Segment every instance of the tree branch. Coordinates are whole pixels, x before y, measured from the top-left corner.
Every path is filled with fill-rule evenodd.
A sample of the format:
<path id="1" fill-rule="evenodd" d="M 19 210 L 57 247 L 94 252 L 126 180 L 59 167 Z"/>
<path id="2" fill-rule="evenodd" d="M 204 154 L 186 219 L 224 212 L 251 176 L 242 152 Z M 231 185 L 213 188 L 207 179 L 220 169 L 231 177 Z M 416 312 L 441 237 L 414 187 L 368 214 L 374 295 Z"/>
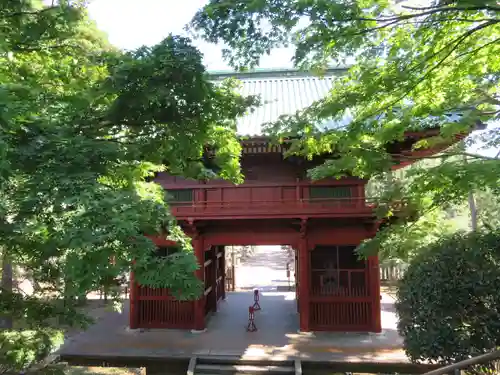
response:
<path id="1" fill-rule="evenodd" d="M 22 44 L 17 44 L 16 46 L 12 47 L 12 51 L 15 52 L 38 52 L 42 51 L 46 49 L 56 49 L 68 47 L 78 47 L 73 45 L 67 44 L 61 44 L 49 45 L 41 47 L 23 47 Z"/>
<path id="2" fill-rule="evenodd" d="M 1 16 L 6 17 L 17 17 L 31 15 L 38 15 L 52 11 L 61 9 L 60 6 L 55 6 L 51 5 L 53 6 L 48 7 L 35 11 L 22 11 L 10 13 L 5 13 Z"/>
<path id="3" fill-rule="evenodd" d="M 435 6 L 427 7 L 415 7 L 407 5 L 402 5 L 402 8 L 421 11 L 429 10 L 433 9 L 439 11 L 447 10 L 468 11 L 474 11 L 487 10 L 496 12 L 500 12 L 500 7 L 488 6 L 477 6 L 455 7 L 440 7 L 439 5 Z"/>
<path id="4" fill-rule="evenodd" d="M 462 156 L 469 157 L 474 159 L 489 160 L 498 160 L 498 157 L 500 154 L 495 157 L 491 157 L 483 155 L 473 153 L 465 152 L 446 152 L 436 155 L 430 155 L 416 156 L 401 154 L 391 154 L 401 159 L 412 160 L 436 159 L 443 159 L 455 156 Z"/>
<path id="5" fill-rule="evenodd" d="M 395 100 L 389 103 L 378 111 L 379 114 L 382 111 L 386 110 L 402 100 L 408 95 L 434 71 L 441 66 L 444 62 L 458 47 L 463 41 L 473 34 L 483 29 L 492 25 L 492 22 L 485 22 L 471 29 L 464 33 L 442 49 L 435 54 L 434 56 L 443 51 L 446 47 L 450 47 L 451 44 L 455 43 L 444 57 L 440 60 L 412 85 L 401 95 Z M 363 120 L 364 121 L 371 117 L 375 116 L 378 113 L 374 113 Z"/>
<path id="6" fill-rule="evenodd" d="M 356 21 L 377 22 L 384 22 L 399 21 L 408 20 L 413 18 L 417 18 L 434 14 L 441 13 L 457 12 L 479 10 L 484 10 L 483 7 L 448 7 L 444 8 L 427 8 L 430 10 L 426 10 L 419 13 L 405 14 L 398 14 L 394 16 L 383 16 L 379 18 L 367 18 L 363 17 L 346 19 L 347 20 L 333 20 L 333 22 L 352 22 Z M 500 7 L 493 11 L 500 12 Z M 499 20 L 493 19 L 497 22 Z"/>

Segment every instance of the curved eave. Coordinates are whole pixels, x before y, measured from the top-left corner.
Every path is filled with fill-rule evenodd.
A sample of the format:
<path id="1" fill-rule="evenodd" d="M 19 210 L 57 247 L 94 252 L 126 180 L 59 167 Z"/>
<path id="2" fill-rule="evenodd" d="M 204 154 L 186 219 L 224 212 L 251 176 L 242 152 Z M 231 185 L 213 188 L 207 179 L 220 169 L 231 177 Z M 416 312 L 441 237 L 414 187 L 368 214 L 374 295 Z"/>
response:
<path id="1" fill-rule="evenodd" d="M 414 150 L 413 145 L 418 141 L 427 138 L 438 136 L 440 133 L 440 128 L 430 129 L 419 132 L 413 131 L 409 132 L 405 132 L 405 141 L 411 140 L 413 142 L 407 148 L 403 149 L 398 153 L 391 153 L 396 164 L 392 167 L 393 170 L 397 170 L 410 165 L 420 160 L 437 154 L 445 150 L 455 144 L 463 140 L 474 131 L 479 130 L 484 130 L 487 126 L 482 123 L 476 125 L 474 128 L 467 132 L 455 135 L 450 141 L 424 149 Z"/>

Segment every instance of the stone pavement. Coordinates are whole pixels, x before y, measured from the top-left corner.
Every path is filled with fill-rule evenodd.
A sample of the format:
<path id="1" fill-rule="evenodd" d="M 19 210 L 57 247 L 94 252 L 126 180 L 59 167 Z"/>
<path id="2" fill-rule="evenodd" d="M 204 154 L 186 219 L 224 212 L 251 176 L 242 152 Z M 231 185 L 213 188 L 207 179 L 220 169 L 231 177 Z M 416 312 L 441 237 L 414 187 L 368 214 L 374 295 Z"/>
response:
<path id="1" fill-rule="evenodd" d="M 296 307 L 295 292 L 282 292 L 277 290 L 279 285 L 286 281 L 286 253 L 277 248 L 261 247 L 252 258 L 240 265 L 236 272 L 238 286 L 246 291 L 228 293 L 226 301 L 219 302 L 219 311 L 210 318 L 206 332 L 196 334 L 181 330 L 128 330 L 128 301 L 124 305 L 122 313 L 110 312 L 92 327 L 69 340 L 60 350 L 61 357 L 84 356 L 99 358 L 157 358 L 189 357 L 193 355 L 229 355 L 252 359 L 272 359 L 276 360 L 295 358 L 310 361 L 376 362 L 381 363 L 404 363 L 408 361 L 402 349 L 402 340 L 396 332 L 396 320 L 391 296 L 384 295 L 382 301 L 382 322 L 383 332 L 379 334 L 355 333 L 330 333 L 302 334 L 298 333 L 298 316 Z M 261 290 L 260 302 L 262 310 L 255 313 L 255 322 L 259 331 L 250 333 L 245 330 L 248 320 L 248 306 L 253 305 L 253 286 Z"/>
<path id="2" fill-rule="evenodd" d="M 267 290 L 276 290 L 279 286 L 281 290 L 286 290 L 288 286 L 288 280 L 286 276 L 286 264 L 289 263 L 290 267 L 290 283 L 293 288 L 295 284 L 294 277 L 294 268 L 295 264 L 293 252 L 290 254 L 279 246 L 257 246 L 253 255 L 247 259 L 241 261 L 236 268 L 235 275 L 236 288 L 245 290 L 256 288 Z"/>
<path id="3" fill-rule="evenodd" d="M 394 320 L 390 311 L 383 311 L 384 330 L 382 334 L 333 333 L 297 334 L 298 317 L 296 313 L 294 292 L 263 292 L 261 298 L 262 310 L 256 313 L 255 321 L 258 328 L 258 332 L 250 333 L 246 331 L 248 305 L 253 303 L 253 292 L 234 292 L 228 294 L 227 300 L 220 303 L 220 311 L 209 320 L 207 332 L 196 334 L 180 330 L 157 330 L 131 331 L 127 329 L 128 317 L 127 305 L 121 313 L 111 312 L 88 330 L 75 336 L 63 346 L 59 353 L 63 356 L 83 356 L 109 358 L 122 357 L 164 358 L 169 357 L 189 357 L 193 355 L 236 355 L 241 357 L 275 359 L 298 358 L 311 361 L 386 362 L 406 362 L 407 360 L 401 348 L 402 343 L 393 326 Z"/>

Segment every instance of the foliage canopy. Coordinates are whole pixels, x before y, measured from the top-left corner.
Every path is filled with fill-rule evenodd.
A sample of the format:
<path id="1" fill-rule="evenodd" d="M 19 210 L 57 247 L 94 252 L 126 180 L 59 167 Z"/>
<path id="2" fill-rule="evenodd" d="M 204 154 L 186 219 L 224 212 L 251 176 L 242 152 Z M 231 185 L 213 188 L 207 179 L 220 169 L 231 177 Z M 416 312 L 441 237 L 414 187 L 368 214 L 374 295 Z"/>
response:
<path id="1" fill-rule="evenodd" d="M 320 74 L 327 65 L 352 63 L 347 74 L 337 80 L 328 96 L 305 109 L 266 126 L 266 131 L 280 140 L 286 137 L 296 138 L 289 153 L 312 157 L 319 154 L 332 154 L 323 164 L 309 171 L 311 178 L 340 177 L 347 174 L 384 181 L 393 181 L 390 169 L 402 162 L 413 162 L 423 159 L 436 159 L 439 163 L 411 169 L 406 175 L 404 184 L 386 183 L 387 191 L 380 199 L 382 203 L 405 199 L 409 208 L 396 219 L 390 204 L 381 205 L 380 216 L 392 217 L 392 225 L 361 246 L 359 250 L 369 253 L 385 247 L 389 253 L 394 239 L 406 240 L 399 248 L 413 248 L 418 245 L 418 231 L 425 232 L 427 220 L 418 220 L 423 216 L 464 201 L 471 190 L 497 189 L 500 184 L 500 160 L 496 151 L 490 156 L 475 151 L 480 147 L 500 151 L 500 133 L 498 125 L 483 131 L 480 136 L 468 138 L 464 143 L 448 148 L 457 138 L 483 124 L 491 124 L 500 119 L 500 8 L 495 0 L 429 0 L 423 5 L 412 6 L 388 0 L 339 1 L 319 0 L 253 0 L 211 0 L 192 20 L 189 28 L 209 42 L 224 42 L 228 47 L 224 54 L 235 67 L 244 68 L 256 66 L 261 56 L 276 47 L 291 46 L 295 48 L 294 64 L 303 69 L 311 69 Z M 404 140 L 409 131 L 422 131 L 439 127 L 440 133 L 419 140 L 413 146 L 414 151 L 432 150 L 440 153 L 400 154 L 392 148 L 393 144 Z M 327 129 L 322 126 L 326 120 L 336 120 L 340 125 Z M 341 125 L 346 118 L 350 120 L 346 125 Z"/>
<path id="2" fill-rule="evenodd" d="M 234 92 L 234 81 L 215 86 L 208 81 L 200 54 L 188 39 L 171 35 L 157 45 L 125 53 L 111 47 L 87 17 L 85 8 L 75 1 L 59 1 L 57 5 L 43 6 L 38 2 L 23 0 L 7 2 L 0 7 L 0 247 L 4 264 L 12 263 L 28 274 L 34 285 L 34 293 L 29 296 L 18 290 L 2 289 L 0 295 L 0 314 L 14 318 L 15 323 L 22 323 L 23 331 L 0 331 L 0 370 L 19 371 L 42 356 L 53 347 L 49 342 L 55 337 L 51 328 L 83 323 L 87 320 L 78 311 L 78 300 L 110 283 L 132 267 L 139 282 L 145 285 L 170 288 L 180 298 L 195 298 L 201 291 L 201 285 L 194 275 L 197 264 L 188 240 L 172 219 L 161 186 L 146 181 L 155 172 L 164 170 L 187 177 L 198 178 L 222 177 L 236 182 L 241 180 L 239 165 L 240 146 L 235 137 L 235 118 L 243 113 L 255 102 L 255 98 L 244 98 Z M 171 237 L 183 245 L 183 251 L 162 259 L 154 256 L 155 245 L 142 234 L 165 235 L 167 228 Z M 214 161 L 218 166 L 218 176 L 203 163 L 203 153 L 207 144 L 216 150 Z"/>

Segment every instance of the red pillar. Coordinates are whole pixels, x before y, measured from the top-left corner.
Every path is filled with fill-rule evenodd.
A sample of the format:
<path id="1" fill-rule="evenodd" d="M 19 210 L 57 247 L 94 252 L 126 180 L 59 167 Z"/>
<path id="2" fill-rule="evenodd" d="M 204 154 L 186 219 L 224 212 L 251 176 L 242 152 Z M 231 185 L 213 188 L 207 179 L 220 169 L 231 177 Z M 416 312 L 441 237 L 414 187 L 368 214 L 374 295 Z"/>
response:
<path id="1" fill-rule="evenodd" d="M 299 299 L 300 331 L 305 332 L 310 332 L 310 256 L 307 244 L 307 237 L 301 233 L 298 243 L 299 263 Z"/>
<path id="2" fill-rule="evenodd" d="M 130 329 L 138 329 L 138 305 L 137 307 L 138 300 L 137 289 L 137 285 L 135 281 L 134 273 L 132 270 L 130 273 L 130 281 L 129 304 L 130 304 L 129 311 L 129 325 Z"/>
<path id="3" fill-rule="evenodd" d="M 213 312 L 217 312 L 217 305 L 218 297 L 219 297 L 217 293 L 217 280 L 218 274 L 219 264 L 217 256 L 219 248 L 217 247 L 212 247 L 210 251 L 211 251 L 212 255 L 211 260 L 212 258 L 212 274 L 206 276 L 211 278 L 212 293 L 211 294 L 211 307 Z"/>
<path id="4" fill-rule="evenodd" d="M 369 259 L 369 264 L 371 269 L 370 276 L 370 283 L 372 287 L 373 303 L 372 315 L 373 321 L 373 331 L 377 333 L 382 332 L 381 319 L 381 307 L 380 278 L 380 272 L 378 256 L 370 256 Z"/>
<path id="5" fill-rule="evenodd" d="M 297 312 L 300 313 L 299 304 L 299 299 L 300 301 L 299 294 L 299 281 L 300 283 L 299 276 L 300 278 L 299 272 L 300 266 L 298 260 L 299 259 L 298 254 L 298 250 L 296 247 L 294 250 L 295 271 L 294 275 L 295 287 L 296 301 L 297 301 L 296 305 Z"/>
<path id="6" fill-rule="evenodd" d="M 220 259 L 219 259 L 221 263 L 222 263 L 220 268 L 222 273 L 222 281 L 221 279 L 222 287 L 222 295 L 221 297 L 224 301 L 226 298 L 226 259 L 225 261 L 226 254 L 226 250 L 225 246 L 221 246 L 220 248 L 222 252 L 222 255 Z"/>
<path id="7" fill-rule="evenodd" d="M 199 236 L 195 236 L 192 241 L 194 251 L 199 267 L 195 274 L 196 274 L 197 278 L 201 280 L 204 284 L 204 254 L 203 239 Z M 203 293 L 199 299 L 194 302 L 194 330 L 201 330 L 205 329 L 205 297 Z"/>

